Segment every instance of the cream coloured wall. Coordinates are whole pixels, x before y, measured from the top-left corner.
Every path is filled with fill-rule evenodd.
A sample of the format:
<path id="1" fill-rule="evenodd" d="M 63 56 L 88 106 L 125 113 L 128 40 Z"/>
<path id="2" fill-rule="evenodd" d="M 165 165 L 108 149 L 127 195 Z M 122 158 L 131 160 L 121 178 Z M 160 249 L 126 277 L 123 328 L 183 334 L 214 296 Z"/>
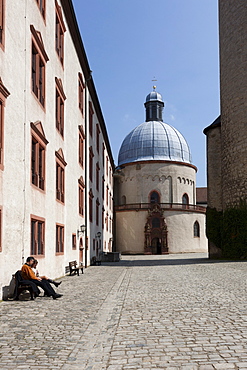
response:
<path id="1" fill-rule="evenodd" d="M 118 204 L 122 204 L 122 196 L 126 196 L 126 204 L 139 203 L 149 203 L 149 195 L 152 190 L 156 190 L 161 196 L 160 203 L 182 203 L 182 197 L 185 192 L 189 195 L 189 204 L 195 204 L 195 182 L 196 172 L 194 167 L 183 164 L 179 164 L 171 162 L 144 162 L 142 163 L 126 165 L 121 170 L 121 175 L 118 176 L 117 184 L 117 190 Z"/>
<path id="2" fill-rule="evenodd" d="M 180 211 L 165 211 L 164 214 L 167 225 L 168 237 L 168 249 L 169 253 L 192 253 L 194 252 L 207 253 L 207 241 L 205 233 L 205 214 L 194 212 L 187 212 L 181 209 Z M 148 214 L 148 212 L 143 210 L 137 211 L 118 211 L 116 214 L 117 242 L 116 241 L 117 250 L 124 254 L 144 254 L 144 248 L 145 238 L 144 229 Z M 197 221 L 200 227 L 200 237 L 194 237 L 194 223 Z"/>
<path id="3" fill-rule="evenodd" d="M 144 240 L 145 242 L 144 229 L 145 225 L 147 216 L 147 211 L 126 211 L 124 212 L 117 212 L 116 217 L 116 227 L 117 231 L 116 236 L 116 246 L 117 250 L 124 254 L 124 253 L 129 254 L 144 254 Z"/>
<path id="4" fill-rule="evenodd" d="M 207 239 L 205 233 L 205 214 L 195 212 L 177 211 L 166 211 L 165 214 L 167 224 L 168 234 L 168 243 L 169 253 L 183 253 L 200 252 L 207 253 Z M 200 238 L 194 236 L 194 224 L 196 221 L 199 223 L 200 229 Z"/>
<path id="5" fill-rule="evenodd" d="M 67 22 L 70 18 L 63 11 L 63 18 L 66 26 L 64 50 L 64 67 L 60 63 L 55 48 L 55 1 L 46 1 L 46 20 L 44 21 L 35 0 L 28 0 L 24 3 L 8 0 L 6 4 L 6 15 L 5 50 L 0 49 L 0 76 L 5 87 L 9 90 L 10 94 L 6 100 L 4 126 L 4 168 L 0 172 L 0 206 L 2 210 L 2 252 L 0 252 L 0 300 L 2 296 L 3 287 L 8 285 L 12 275 L 16 270 L 20 269 L 22 264 L 30 254 L 30 227 L 31 215 L 45 219 L 45 255 L 39 257 L 39 272 L 53 278 L 64 275 L 66 265 L 72 260 L 79 260 L 79 238 L 77 237 L 77 250 L 72 250 L 72 234 L 77 234 L 80 225 L 85 224 L 85 217 L 79 216 L 78 197 L 78 180 L 81 176 L 87 184 L 87 190 L 91 188 L 94 194 L 93 215 L 93 222 L 88 222 L 88 246 L 87 263 L 93 253 L 93 241 L 96 232 L 101 231 L 102 246 L 105 240 L 108 244 L 113 232 L 102 228 L 101 210 L 104 206 L 109 217 L 113 218 L 113 210 L 102 195 L 101 179 L 104 174 L 109 189 L 109 193 L 113 194 L 113 183 L 112 179 L 113 167 L 113 161 L 103 120 L 93 83 L 87 89 L 87 99 L 91 101 L 95 112 L 93 126 L 94 136 L 89 140 L 87 150 L 92 144 L 94 153 L 93 183 L 85 178 L 85 166 L 82 168 L 78 160 L 78 126 L 83 125 L 85 133 L 85 113 L 83 117 L 78 106 L 78 73 L 81 72 L 85 82 L 84 70 L 88 61 L 83 62 L 77 53 L 70 29 L 71 24 Z M 45 109 L 41 106 L 32 92 L 31 85 L 31 36 L 30 25 L 34 26 L 41 35 L 44 47 L 49 59 L 46 65 Z M 31 183 L 31 133 L 30 122 L 41 122 L 48 143 L 46 147 L 46 170 L 45 190 L 41 191 Z M 55 77 L 61 79 L 66 98 L 65 103 L 64 138 L 57 132 L 55 121 Z M 56 200 L 56 170 L 55 151 L 62 150 L 67 165 L 65 169 L 65 201 L 63 205 Z M 64 243 L 64 253 L 57 256 L 55 252 L 56 238 L 56 223 L 64 225 L 65 236 Z M 96 191 L 95 165 L 98 160 L 100 167 L 100 189 Z M 96 147 L 95 124 L 100 126 L 100 146 L 98 154 Z M 95 210 L 95 202 L 98 197 L 100 203 L 99 218 L 99 225 L 96 225 Z M 110 158 L 108 165 L 111 170 L 106 177 L 106 157 Z M 105 165 L 103 165 L 102 148 L 103 142 L 105 147 Z M 85 246 L 85 235 L 81 235 Z M 85 261 L 85 248 L 83 254 L 83 260 Z"/>

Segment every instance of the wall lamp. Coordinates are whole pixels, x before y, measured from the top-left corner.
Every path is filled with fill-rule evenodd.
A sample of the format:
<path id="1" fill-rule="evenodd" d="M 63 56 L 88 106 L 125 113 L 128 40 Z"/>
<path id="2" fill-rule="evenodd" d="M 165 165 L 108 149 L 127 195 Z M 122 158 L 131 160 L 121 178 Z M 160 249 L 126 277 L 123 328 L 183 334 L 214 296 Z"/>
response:
<path id="1" fill-rule="evenodd" d="M 101 236 L 101 232 L 97 232 L 95 236 L 96 240 L 98 238 L 99 240 Z"/>
<path id="2" fill-rule="evenodd" d="M 86 230 L 86 225 L 80 225 L 80 229 L 78 230 L 77 231 L 77 235 L 79 238 L 80 233 L 84 234 L 84 233 Z"/>

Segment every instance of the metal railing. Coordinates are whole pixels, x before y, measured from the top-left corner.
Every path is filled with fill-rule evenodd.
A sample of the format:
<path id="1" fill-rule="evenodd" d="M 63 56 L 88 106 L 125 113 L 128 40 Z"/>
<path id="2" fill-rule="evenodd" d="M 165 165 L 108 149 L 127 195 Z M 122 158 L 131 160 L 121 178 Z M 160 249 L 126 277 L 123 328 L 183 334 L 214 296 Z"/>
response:
<path id="1" fill-rule="evenodd" d="M 186 211 L 201 212 L 205 213 L 206 211 L 206 207 L 202 206 L 188 204 L 176 203 L 157 203 L 163 211 L 164 210 L 181 210 Z M 133 203 L 135 204 L 115 205 L 115 211 L 136 210 L 136 211 L 141 210 L 147 210 L 151 208 L 155 204 L 153 203 Z"/>

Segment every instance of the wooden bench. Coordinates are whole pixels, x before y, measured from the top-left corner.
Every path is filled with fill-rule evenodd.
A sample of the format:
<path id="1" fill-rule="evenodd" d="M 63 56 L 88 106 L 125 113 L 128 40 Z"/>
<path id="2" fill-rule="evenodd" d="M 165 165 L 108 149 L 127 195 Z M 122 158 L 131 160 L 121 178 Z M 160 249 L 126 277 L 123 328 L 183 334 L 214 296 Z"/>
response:
<path id="1" fill-rule="evenodd" d="M 97 266 L 101 265 L 101 260 L 96 258 L 96 256 L 93 256 L 91 260 L 91 265 L 99 265 Z"/>
<path id="2" fill-rule="evenodd" d="M 70 276 L 77 273 L 78 277 L 79 275 L 79 270 L 81 270 L 82 275 L 83 273 L 83 265 L 81 264 L 78 265 L 76 260 L 74 261 L 69 262 L 69 272 Z"/>
<path id="3" fill-rule="evenodd" d="M 34 300 L 35 296 L 32 286 L 35 283 L 30 282 L 27 280 L 23 280 L 20 269 L 13 275 L 13 277 L 15 280 L 15 288 L 13 300 L 19 300 L 19 295 L 24 291 L 29 291 L 31 300 Z"/>

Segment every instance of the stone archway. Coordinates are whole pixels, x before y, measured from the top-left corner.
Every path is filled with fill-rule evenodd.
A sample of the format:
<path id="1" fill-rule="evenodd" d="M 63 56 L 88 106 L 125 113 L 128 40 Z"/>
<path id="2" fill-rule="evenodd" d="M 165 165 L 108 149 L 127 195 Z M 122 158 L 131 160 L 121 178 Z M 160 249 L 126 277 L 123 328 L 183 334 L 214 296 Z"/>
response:
<path id="1" fill-rule="evenodd" d="M 164 212 L 161 208 L 159 204 L 153 204 L 148 212 L 147 220 L 145 226 L 145 237 L 144 254 L 168 254 L 167 235 L 167 227 L 166 222 L 164 216 Z"/>

